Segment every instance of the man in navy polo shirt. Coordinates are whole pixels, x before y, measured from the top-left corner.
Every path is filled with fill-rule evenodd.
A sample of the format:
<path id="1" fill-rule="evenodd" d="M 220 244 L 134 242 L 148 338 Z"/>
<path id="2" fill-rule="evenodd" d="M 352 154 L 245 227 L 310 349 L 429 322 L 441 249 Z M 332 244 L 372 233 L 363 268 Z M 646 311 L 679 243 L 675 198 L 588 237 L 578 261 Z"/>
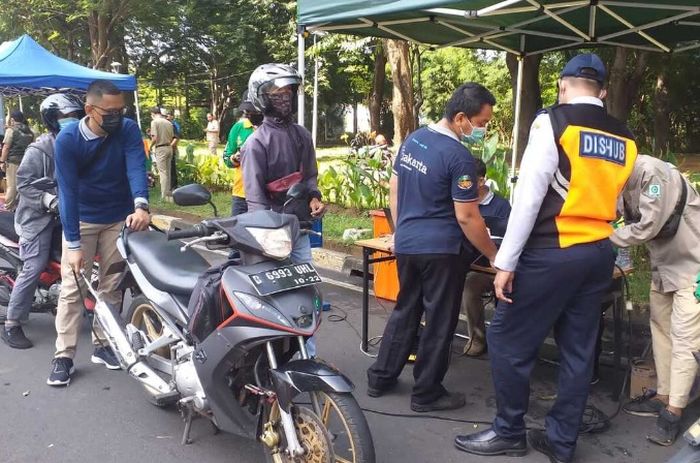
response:
<path id="1" fill-rule="evenodd" d="M 368 370 L 368 395 L 378 397 L 395 386 L 412 348 L 422 317 L 425 313 L 426 326 L 421 335 L 414 370 L 415 383 L 411 401 L 412 411 L 423 412 L 461 408 L 466 401 L 462 393 L 449 393 L 441 384 L 448 367 L 449 349 L 458 319 L 461 295 L 468 266 L 479 251 L 492 261 L 496 254 L 496 248 L 489 235 L 479 211 L 477 175 L 475 160 L 460 140 L 483 135 L 496 101 L 487 89 L 477 83 L 466 83 L 458 88 L 447 103 L 444 116 L 437 124 L 419 129 L 408 136 L 397 154 L 390 186 L 390 203 L 392 215 L 396 220 L 395 246 L 400 285 L 397 304 L 386 326 L 377 360 Z"/>

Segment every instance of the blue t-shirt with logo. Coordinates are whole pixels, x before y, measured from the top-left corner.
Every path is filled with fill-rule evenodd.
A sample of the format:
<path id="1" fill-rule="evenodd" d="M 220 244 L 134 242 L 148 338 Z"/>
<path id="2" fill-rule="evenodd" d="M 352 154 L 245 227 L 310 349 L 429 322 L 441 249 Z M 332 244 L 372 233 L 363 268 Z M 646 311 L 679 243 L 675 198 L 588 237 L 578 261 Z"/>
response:
<path id="1" fill-rule="evenodd" d="M 444 128 L 437 126 L 421 128 L 409 135 L 400 148 L 394 163 L 394 172 L 398 178 L 398 216 L 396 223 L 394 250 L 399 254 L 459 254 L 462 247 L 467 242 L 455 216 L 454 202 L 469 202 L 476 201 L 478 197 L 478 188 L 475 162 L 469 150 Z"/>

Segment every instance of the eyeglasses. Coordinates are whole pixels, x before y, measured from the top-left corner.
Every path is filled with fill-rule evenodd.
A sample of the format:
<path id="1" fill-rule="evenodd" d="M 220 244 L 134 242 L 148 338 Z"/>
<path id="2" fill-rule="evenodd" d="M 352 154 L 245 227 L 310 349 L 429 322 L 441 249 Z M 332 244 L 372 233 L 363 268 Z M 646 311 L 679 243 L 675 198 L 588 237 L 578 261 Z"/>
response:
<path id="1" fill-rule="evenodd" d="M 111 110 L 106 109 L 96 105 L 92 104 L 91 106 L 92 106 L 102 111 L 101 115 L 113 115 L 111 116 L 125 115 L 127 111 L 127 108 L 125 107 L 119 109 Z"/>

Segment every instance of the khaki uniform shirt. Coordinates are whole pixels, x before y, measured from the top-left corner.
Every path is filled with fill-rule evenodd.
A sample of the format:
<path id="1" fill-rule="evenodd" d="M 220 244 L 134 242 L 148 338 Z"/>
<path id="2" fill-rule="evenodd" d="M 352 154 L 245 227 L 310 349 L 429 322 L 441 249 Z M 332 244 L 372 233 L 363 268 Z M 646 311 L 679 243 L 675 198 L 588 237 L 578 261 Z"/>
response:
<path id="1" fill-rule="evenodd" d="M 163 145 L 167 145 L 169 146 L 173 139 L 174 133 L 173 125 L 166 119 L 162 117 L 155 117 L 151 123 L 151 135 L 156 137 L 153 140 L 153 146 L 158 147 Z"/>
<path id="2" fill-rule="evenodd" d="M 690 287 L 694 283 L 700 269 L 700 195 L 680 173 L 675 166 L 648 155 L 640 155 L 635 164 L 633 172 L 622 194 L 622 206 L 631 223 L 617 229 L 611 237 L 612 242 L 619 247 L 624 247 L 645 244 L 649 251 L 652 270 L 652 288 L 663 293 L 672 292 Z M 666 239 L 654 239 L 673 212 L 682 192 L 681 180 L 687 183 L 687 199 L 677 233 L 674 237 Z"/>

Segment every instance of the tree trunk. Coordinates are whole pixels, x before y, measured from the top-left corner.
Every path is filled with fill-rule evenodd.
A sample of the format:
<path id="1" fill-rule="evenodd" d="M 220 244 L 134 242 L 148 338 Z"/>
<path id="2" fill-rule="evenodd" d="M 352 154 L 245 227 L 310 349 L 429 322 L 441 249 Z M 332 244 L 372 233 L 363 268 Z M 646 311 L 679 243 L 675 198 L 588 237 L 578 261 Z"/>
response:
<path id="1" fill-rule="evenodd" d="M 89 36 L 90 40 L 93 68 L 109 71 L 109 66 L 112 61 L 119 53 L 119 47 L 120 41 L 114 38 L 122 36 L 121 27 L 127 14 L 127 11 L 131 0 L 102 0 L 101 2 L 94 4 L 94 8 L 87 14 Z"/>
<path id="2" fill-rule="evenodd" d="M 653 144 L 654 154 L 658 156 L 667 153 L 670 148 L 670 130 L 671 122 L 669 117 L 670 107 L 670 89 L 668 85 L 669 76 L 668 71 L 670 60 L 666 58 L 662 58 L 662 63 L 658 72 L 654 95 L 654 142 Z"/>
<path id="3" fill-rule="evenodd" d="M 374 72 L 373 81 L 369 102 L 370 124 L 370 132 L 380 133 L 381 113 L 381 108 L 384 96 L 384 84 L 386 77 L 386 56 L 384 52 L 384 48 L 381 40 L 377 40 L 377 44 L 375 52 Z"/>
<path id="4" fill-rule="evenodd" d="M 394 118 L 394 144 L 397 146 L 405 139 L 408 134 L 415 130 L 415 118 L 413 113 L 414 107 L 413 89 L 410 63 L 409 56 L 409 46 L 408 42 L 388 39 L 386 42 L 388 58 L 391 68 L 393 87 L 392 109 Z"/>
<path id="5" fill-rule="evenodd" d="M 518 159 L 522 156 L 526 147 L 530 128 L 536 113 L 542 106 L 541 92 L 539 80 L 539 72 L 542 55 L 525 56 L 523 65 L 522 98 L 520 110 L 520 122 L 518 134 Z M 515 105 L 517 97 L 517 79 L 518 61 L 516 55 L 509 53 L 506 56 L 506 63 L 510 74 L 513 97 L 513 104 Z M 514 112 L 514 118 L 519 116 Z"/>
<path id="6" fill-rule="evenodd" d="M 609 113 L 621 121 L 626 122 L 634 105 L 638 101 L 639 89 L 643 76 L 647 66 L 648 52 L 637 52 L 624 48 L 618 47 L 615 52 L 615 56 L 612 66 L 610 66 L 610 72 L 607 101 L 607 108 Z M 632 63 L 628 63 L 630 55 Z"/>

